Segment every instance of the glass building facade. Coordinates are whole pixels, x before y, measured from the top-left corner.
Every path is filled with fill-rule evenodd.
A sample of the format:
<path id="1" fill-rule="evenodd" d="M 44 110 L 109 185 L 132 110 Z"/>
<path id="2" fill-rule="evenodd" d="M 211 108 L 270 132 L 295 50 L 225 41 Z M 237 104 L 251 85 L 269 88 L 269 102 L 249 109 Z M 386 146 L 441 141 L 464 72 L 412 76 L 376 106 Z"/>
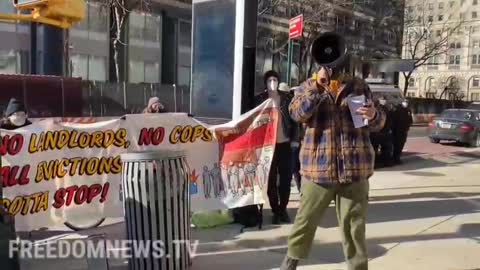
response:
<path id="1" fill-rule="evenodd" d="M 120 51 L 119 64 L 121 72 L 121 81 L 132 83 L 154 83 L 184 86 L 190 86 L 191 32 L 191 6 L 178 0 L 178 6 L 167 6 L 160 1 L 153 0 L 148 12 L 131 11 L 125 22 L 122 40 L 124 44 Z M 86 80 L 103 82 L 111 80 L 115 69 L 112 46 L 110 15 L 110 11 L 102 6 L 96 1 L 87 1 L 87 17 L 79 24 L 74 26 L 65 36 L 68 40 L 68 48 L 65 52 L 69 60 L 65 72 L 65 76 L 80 77 Z M 30 65 L 30 50 L 31 46 L 30 31 L 30 24 L 10 23 L 0 23 L 0 34 L 2 38 L 0 45 L 0 74 L 27 74 L 31 72 Z M 0 1 L 0 13 L 12 13 L 16 12 L 10 1 Z M 40 42 L 43 37 L 40 30 L 37 38 Z M 36 54 L 41 55 L 43 49 L 39 47 Z M 42 69 L 37 69 L 38 73 L 42 74 Z"/>

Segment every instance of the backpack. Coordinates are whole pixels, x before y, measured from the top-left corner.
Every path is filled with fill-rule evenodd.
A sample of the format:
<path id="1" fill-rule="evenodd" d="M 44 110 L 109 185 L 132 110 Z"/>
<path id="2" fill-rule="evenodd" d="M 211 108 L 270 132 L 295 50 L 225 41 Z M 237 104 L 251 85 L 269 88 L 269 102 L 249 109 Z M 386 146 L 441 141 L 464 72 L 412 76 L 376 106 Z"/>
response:
<path id="1" fill-rule="evenodd" d="M 232 209 L 232 211 L 234 222 L 243 225 L 241 232 L 243 232 L 245 228 L 248 228 L 258 226 L 259 229 L 262 229 L 263 221 L 263 204 L 256 205 L 250 205 L 236 208 Z"/>

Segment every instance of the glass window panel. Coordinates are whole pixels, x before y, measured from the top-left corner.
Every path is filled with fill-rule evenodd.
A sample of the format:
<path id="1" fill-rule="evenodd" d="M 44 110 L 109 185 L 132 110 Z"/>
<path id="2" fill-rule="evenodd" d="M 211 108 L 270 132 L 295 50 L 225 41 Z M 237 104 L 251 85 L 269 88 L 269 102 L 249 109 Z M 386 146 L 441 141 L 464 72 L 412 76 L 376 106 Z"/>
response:
<path id="1" fill-rule="evenodd" d="M 89 71 L 88 69 L 89 74 L 88 78 L 89 80 L 102 81 L 106 81 L 107 77 L 107 73 L 106 69 L 107 67 L 106 58 L 104 57 L 100 57 L 90 56 L 89 59 L 88 65 L 89 67 Z"/>
<path id="2" fill-rule="evenodd" d="M 145 23 L 145 18 L 143 14 L 135 12 L 131 12 L 129 18 L 129 39 L 132 40 L 141 41 L 144 39 L 144 35 L 143 35 Z"/>
<path id="3" fill-rule="evenodd" d="M 472 82 L 472 86 L 475 87 L 479 87 L 480 85 L 480 78 L 474 78 Z"/>
<path id="4" fill-rule="evenodd" d="M 147 63 L 149 62 L 145 63 L 145 82 L 150 83 L 159 83 L 160 79 L 160 64 L 156 62 L 154 63 Z"/>
<path id="5" fill-rule="evenodd" d="M 160 16 L 150 15 L 146 15 L 145 18 L 145 40 L 156 42 L 160 42 L 160 36 L 161 20 Z"/>
<path id="6" fill-rule="evenodd" d="M 190 85 L 190 79 L 191 69 L 190 67 L 180 66 L 179 65 L 178 72 L 178 85 L 180 86 L 184 86 L 189 87 Z"/>
<path id="7" fill-rule="evenodd" d="M 72 77 L 80 77 L 86 79 L 88 79 L 88 56 L 79 54 L 77 54 L 71 56 L 71 63 Z"/>
<path id="8" fill-rule="evenodd" d="M 17 69 L 18 53 L 12 50 L 8 51 L 0 51 L 0 73 L 9 74 L 15 74 L 17 73 Z"/>
<path id="9" fill-rule="evenodd" d="M 145 78 L 145 66 L 143 61 L 140 61 L 130 60 L 129 65 L 129 82 L 133 83 L 137 83 L 144 82 Z"/>
<path id="10" fill-rule="evenodd" d="M 88 14 L 89 18 L 89 29 L 90 31 L 99 32 L 107 32 L 108 28 L 108 11 L 104 8 L 98 5 L 93 4 L 89 4 L 89 10 Z"/>
<path id="11" fill-rule="evenodd" d="M 14 5 L 13 7 L 12 1 L 7 0 L 4 0 L 0 1 L 0 12 L 5 13 L 10 13 L 14 12 Z"/>

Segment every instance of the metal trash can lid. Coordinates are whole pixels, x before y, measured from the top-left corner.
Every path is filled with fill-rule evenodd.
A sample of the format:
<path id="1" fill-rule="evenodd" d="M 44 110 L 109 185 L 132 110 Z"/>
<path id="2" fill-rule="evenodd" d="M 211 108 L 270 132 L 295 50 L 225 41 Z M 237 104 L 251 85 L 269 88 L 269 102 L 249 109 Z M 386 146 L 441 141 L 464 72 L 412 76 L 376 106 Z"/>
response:
<path id="1" fill-rule="evenodd" d="M 139 152 L 133 152 L 121 154 L 121 160 L 125 162 L 139 161 L 150 160 L 165 160 L 172 159 L 183 158 L 187 155 L 185 155 L 185 151 L 181 150 L 177 150 L 173 151 L 164 150 L 164 151 Z"/>

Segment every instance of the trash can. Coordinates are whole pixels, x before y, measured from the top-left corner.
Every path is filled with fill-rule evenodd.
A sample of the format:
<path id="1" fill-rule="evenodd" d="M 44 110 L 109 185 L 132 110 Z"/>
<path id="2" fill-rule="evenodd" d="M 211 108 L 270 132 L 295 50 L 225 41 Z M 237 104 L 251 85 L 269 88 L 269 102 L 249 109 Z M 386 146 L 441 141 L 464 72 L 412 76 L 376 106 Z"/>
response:
<path id="1" fill-rule="evenodd" d="M 136 256 L 133 245 L 130 253 L 132 256 L 129 262 L 130 268 L 135 270 L 154 269 L 169 270 L 188 269 L 192 262 L 189 252 L 191 235 L 190 226 L 190 198 L 189 185 L 190 173 L 184 151 L 162 151 L 156 152 L 125 153 L 121 155 L 123 167 L 122 172 L 122 185 L 125 220 L 128 240 L 136 241 L 141 240 L 151 243 L 149 247 L 156 250 L 156 256 Z M 161 257 L 158 252 L 159 242 L 163 253 Z M 146 242 L 137 242 L 141 247 Z M 152 247 L 153 242 L 157 243 Z"/>

